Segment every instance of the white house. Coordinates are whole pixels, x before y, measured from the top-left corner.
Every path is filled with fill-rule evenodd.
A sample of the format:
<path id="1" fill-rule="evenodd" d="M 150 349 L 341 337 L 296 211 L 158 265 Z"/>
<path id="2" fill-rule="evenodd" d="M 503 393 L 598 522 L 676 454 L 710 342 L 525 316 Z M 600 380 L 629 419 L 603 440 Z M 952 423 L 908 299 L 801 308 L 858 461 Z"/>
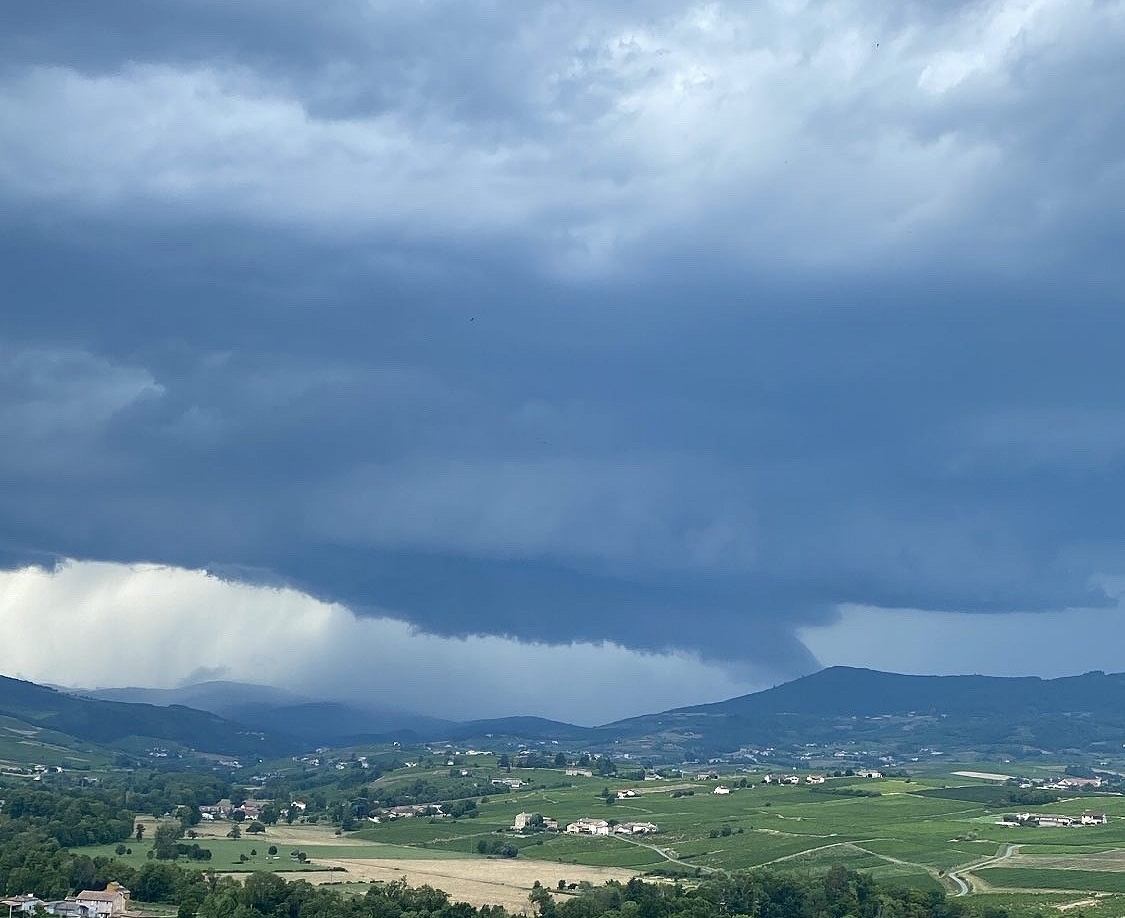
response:
<path id="1" fill-rule="evenodd" d="M 1107 815 L 1104 811 L 1097 811 L 1087 810 L 1081 815 L 1080 820 L 1082 825 L 1095 825 L 1106 824 L 1108 820 Z"/>
<path id="2" fill-rule="evenodd" d="M 594 818 L 582 818 L 574 822 L 567 825 L 565 831 L 570 834 L 586 834 L 600 836 L 607 836 L 611 834 L 611 828 L 609 824 L 606 820 Z"/>
<path id="3" fill-rule="evenodd" d="M 649 822 L 626 822 L 615 827 L 616 834 L 652 834 L 658 832 L 659 828 L 656 824 Z"/>
<path id="4" fill-rule="evenodd" d="M 711 792 L 715 795 L 727 795 L 731 792 L 729 788 L 724 785 L 719 785 Z"/>

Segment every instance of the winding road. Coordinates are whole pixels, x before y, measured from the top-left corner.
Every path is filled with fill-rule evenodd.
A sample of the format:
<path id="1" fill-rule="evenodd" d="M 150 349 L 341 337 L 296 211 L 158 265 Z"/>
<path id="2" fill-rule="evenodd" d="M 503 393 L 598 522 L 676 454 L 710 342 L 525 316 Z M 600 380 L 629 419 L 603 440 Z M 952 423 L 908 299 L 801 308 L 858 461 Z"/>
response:
<path id="1" fill-rule="evenodd" d="M 1011 857 L 1019 851 L 1019 844 L 1006 844 L 1000 854 L 948 872 L 946 876 L 959 888 L 955 896 L 965 896 L 972 892 L 971 876 L 974 871 L 995 865 Z M 971 879 L 965 879 L 966 875 Z"/>

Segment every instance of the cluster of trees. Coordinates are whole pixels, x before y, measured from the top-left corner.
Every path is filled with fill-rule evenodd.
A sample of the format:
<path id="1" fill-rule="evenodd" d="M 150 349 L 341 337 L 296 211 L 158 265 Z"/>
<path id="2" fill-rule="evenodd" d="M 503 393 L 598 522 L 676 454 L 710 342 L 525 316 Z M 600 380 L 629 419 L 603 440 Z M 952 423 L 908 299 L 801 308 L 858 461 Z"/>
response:
<path id="1" fill-rule="evenodd" d="M 133 827 L 134 813 L 122 805 L 118 794 L 99 788 L 89 788 L 73 794 L 47 788 L 8 787 L 4 789 L 3 819 L 0 823 L 0 845 L 26 833 L 37 834 L 54 840 L 62 847 L 108 843 L 128 837 Z"/>
<path id="2" fill-rule="evenodd" d="M 763 918 L 1010 918 L 1007 910 L 990 906 L 981 909 L 970 901 L 946 898 L 945 894 L 883 885 L 864 875 L 838 868 L 821 877 L 765 871 L 704 879 L 689 888 L 676 884 L 633 881 L 594 887 L 582 882 L 572 893 L 556 898 L 548 888 L 538 884 L 529 897 L 541 918 L 715 918 L 744 915 Z M 135 894 L 144 893 L 145 901 L 178 904 L 180 918 L 409 918 L 509 918 L 509 913 L 497 906 L 476 907 L 452 902 L 448 894 L 428 886 L 411 887 L 404 880 L 372 885 L 364 896 L 350 896 L 328 887 L 315 887 L 301 880 L 290 882 L 267 872 L 252 873 L 243 884 L 229 878 L 220 879 L 158 863 L 141 869 L 131 882 Z"/>
<path id="3" fill-rule="evenodd" d="M 212 851 L 195 843 L 188 844 L 180 841 L 185 832 L 181 822 L 169 820 L 165 820 L 158 825 L 153 836 L 153 844 L 150 855 L 159 860 L 175 860 L 183 856 L 191 860 L 208 861 L 212 858 Z"/>
<path id="4" fill-rule="evenodd" d="M 510 788 L 505 785 L 480 784 L 470 779 L 436 779 L 420 778 L 408 784 L 381 792 L 379 804 L 386 807 L 416 804 L 438 803 L 451 800 L 510 793 Z"/>
<path id="5" fill-rule="evenodd" d="M 103 789 L 121 794 L 121 804 L 136 813 L 147 813 L 158 817 L 175 811 L 177 807 L 186 806 L 194 811 L 194 824 L 199 822 L 198 806 L 215 803 L 218 799 L 229 798 L 239 805 L 245 798 L 245 791 L 232 785 L 220 776 L 208 773 L 149 769 L 135 771 L 127 775 L 107 777 L 103 782 Z"/>
<path id="6" fill-rule="evenodd" d="M 514 846 L 499 839 L 480 839 L 477 843 L 476 849 L 479 854 L 507 858 L 514 858 L 518 856 L 518 849 Z"/>
<path id="7" fill-rule="evenodd" d="M 855 797 L 879 797 L 882 795 L 880 791 L 853 785 L 842 785 L 822 784 L 810 787 L 809 791 L 813 793 L 823 794 L 836 796 Z"/>

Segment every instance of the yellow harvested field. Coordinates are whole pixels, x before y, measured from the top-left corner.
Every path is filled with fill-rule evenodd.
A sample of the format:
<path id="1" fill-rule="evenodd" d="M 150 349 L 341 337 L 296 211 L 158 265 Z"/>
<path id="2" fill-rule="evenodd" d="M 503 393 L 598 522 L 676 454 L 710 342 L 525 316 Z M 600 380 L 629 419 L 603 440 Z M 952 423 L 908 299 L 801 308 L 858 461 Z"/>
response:
<path id="1" fill-rule="evenodd" d="M 559 880 L 575 883 L 585 880 L 597 885 L 613 879 L 626 881 L 637 875 L 636 871 L 618 868 L 564 865 L 548 861 L 487 859 L 358 859 L 317 857 L 317 863 L 329 867 L 342 867 L 348 872 L 314 871 L 301 873 L 298 878 L 313 883 L 392 881 L 405 877 L 410 886 L 429 885 L 446 891 L 454 901 L 465 901 L 475 906 L 501 905 L 513 912 L 532 912 L 528 896 L 536 880 L 553 892 Z"/>

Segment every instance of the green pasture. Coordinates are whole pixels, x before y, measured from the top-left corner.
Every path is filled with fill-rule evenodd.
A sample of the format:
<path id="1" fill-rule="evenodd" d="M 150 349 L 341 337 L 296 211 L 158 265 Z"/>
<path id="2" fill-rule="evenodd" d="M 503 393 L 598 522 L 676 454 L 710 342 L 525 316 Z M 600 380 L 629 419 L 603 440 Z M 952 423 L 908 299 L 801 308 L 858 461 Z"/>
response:
<path id="1" fill-rule="evenodd" d="M 823 786 L 769 786 L 758 784 L 718 797 L 711 792 L 719 782 L 733 788 L 740 776 L 731 774 L 718 781 L 627 782 L 601 778 L 563 778 L 560 772 L 512 770 L 514 775 L 533 778 L 533 786 L 491 797 L 480 805 L 480 816 L 456 820 L 415 818 L 369 826 L 356 834 L 366 841 L 473 855 L 480 839 L 502 836 L 526 858 L 571 863 L 633 867 L 642 871 L 665 867 L 734 870 L 766 866 L 822 873 L 838 863 L 872 871 L 875 875 L 922 888 L 937 888 L 946 872 L 994 858 L 1009 844 L 1019 844 L 1024 854 L 1050 850 L 1092 852 L 1125 846 L 1125 797 L 1084 796 L 1032 808 L 1037 811 L 1078 814 L 1087 809 L 1104 809 L 1112 816 L 1108 826 L 1063 829 L 1007 827 L 996 824 L 1002 814 L 1028 808 L 1005 803 L 1003 784 L 951 775 L 952 770 L 1001 770 L 995 766 L 946 765 L 913 779 L 831 779 Z M 624 821 L 653 821 L 661 827 L 659 834 L 635 838 L 639 845 L 617 838 L 556 835 L 518 836 L 508 831 L 516 813 L 527 811 L 555 818 L 561 826 L 585 816 Z M 640 795 L 606 805 L 600 794 L 605 787 L 615 791 L 630 787 Z M 846 796 L 848 787 L 879 792 L 879 796 Z M 673 789 L 688 786 L 695 795 L 674 797 Z M 1115 891 L 1113 877 L 1096 888 Z M 1009 773 L 1026 773 L 1025 769 L 1008 766 Z"/>
<path id="2" fill-rule="evenodd" d="M 1013 889 L 1035 889 L 1072 890 L 1082 892 L 1102 892 L 1125 893 L 1125 872 L 1091 871 L 1072 869 L 1051 869 L 995 867 L 979 871 L 979 877 L 991 886 Z"/>

